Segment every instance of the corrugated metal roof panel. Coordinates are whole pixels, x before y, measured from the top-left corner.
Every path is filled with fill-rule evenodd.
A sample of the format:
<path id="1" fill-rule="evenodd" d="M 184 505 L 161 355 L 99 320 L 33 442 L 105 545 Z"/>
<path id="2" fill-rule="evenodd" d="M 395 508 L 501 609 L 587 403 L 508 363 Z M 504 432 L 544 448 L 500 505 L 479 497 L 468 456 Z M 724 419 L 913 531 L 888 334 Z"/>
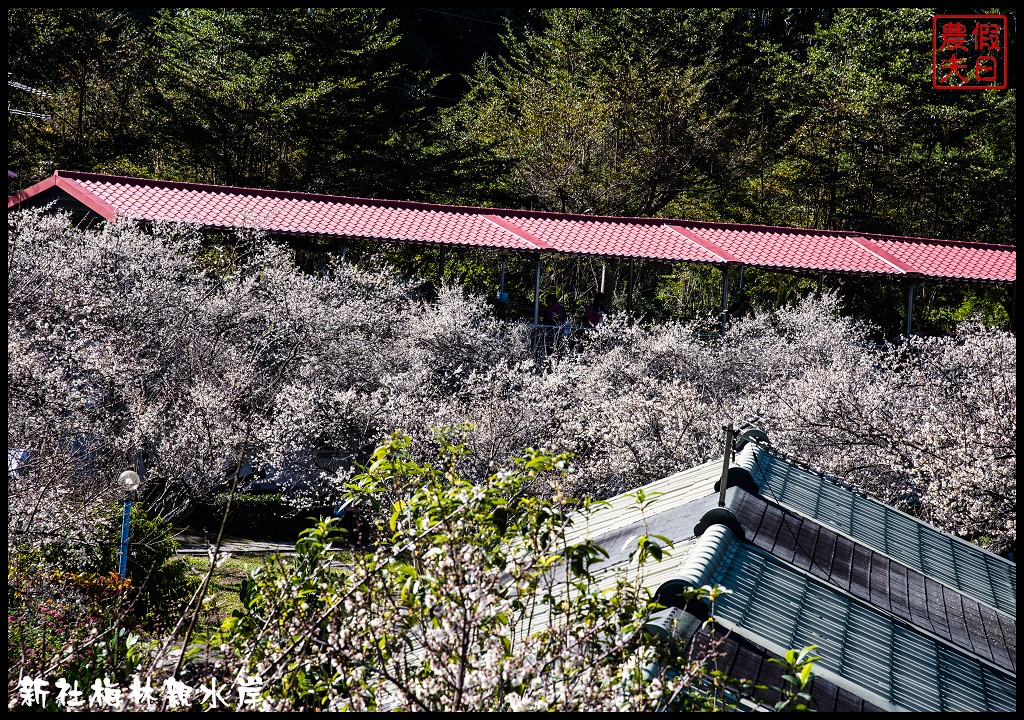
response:
<path id="1" fill-rule="evenodd" d="M 624 493 L 601 504 L 571 531 L 571 542 L 589 538 L 609 550 L 610 558 L 596 567 L 599 589 L 609 591 L 620 578 L 632 579 L 653 593 L 670 580 L 695 585 L 722 584 L 732 592 L 717 599 L 713 613 L 719 627 L 779 658 L 787 650 L 816 644 L 820 658 L 813 671 L 844 707 L 916 711 L 969 710 L 1007 711 L 1015 709 L 1015 622 L 1004 614 L 962 596 L 918 570 L 900 564 L 884 551 L 853 540 L 858 524 L 878 521 L 871 508 L 858 505 L 863 499 L 831 484 L 854 502 L 838 515 L 853 532 L 848 534 L 737 488 L 729 489 L 727 505 L 741 522 L 750 542 L 738 541 L 724 524 L 713 524 L 697 539 L 692 534 L 698 519 L 717 506 L 718 492 L 710 492 L 721 473 L 721 463 L 717 459 L 645 486 L 644 493 L 654 500 L 645 513 L 638 508 L 634 492 Z M 904 516 L 862 534 L 876 544 L 901 543 L 909 536 L 916 542 L 937 532 Z M 664 561 L 647 563 L 641 570 L 629 555 L 640 532 L 664 534 L 675 542 Z M 809 480 L 778 458 L 770 457 L 788 494 L 803 495 L 805 504 L 830 505 L 831 492 L 808 492 Z M 542 604 L 530 616 L 530 633 L 558 622 Z M 766 465 L 757 446 L 749 445 L 737 454 L 737 464 Z M 767 660 L 763 657 L 736 660 L 752 667 Z M 569 584 L 561 583 L 562 592 L 574 592 Z M 817 474 L 801 471 L 819 481 Z"/>
<path id="2" fill-rule="evenodd" d="M 652 561 L 646 564 L 640 573 L 636 561 L 631 561 L 620 555 L 614 563 L 606 564 L 595 570 L 596 586 L 599 592 L 606 592 L 612 590 L 620 577 L 640 580 L 641 586 L 654 593 L 661 585 L 680 576 L 682 570 L 698 543 L 698 538 L 691 537 L 683 540 L 677 541 L 674 548 L 660 561 Z M 521 629 L 534 633 L 550 628 L 553 624 L 549 603 L 534 603 L 531 611 L 523 615 L 530 625 Z M 558 589 L 569 594 L 570 598 L 576 595 L 576 591 L 565 583 L 559 583 Z"/>
<path id="3" fill-rule="evenodd" d="M 669 513 L 694 500 L 714 494 L 714 484 L 721 477 L 722 460 L 714 460 L 674 474 L 643 486 L 642 490 L 648 498 L 656 498 L 656 502 L 651 503 L 648 509 L 642 512 L 638 506 L 636 498 L 636 490 L 625 492 L 604 501 L 588 515 L 578 515 L 568 535 L 569 541 L 575 543 L 587 538 L 597 538 L 608 535 L 616 530 L 639 522 L 645 517 L 651 519 L 662 513 Z M 692 534 L 692 524 L 687 530 L 691 538 Z"/>
<path id="4" fill-rule="evenodd" d="M 128 181 L 116 182 L 91 177 L 80 180 L 81 185 L 104 202 L 116 208 L 118 216 L 148 221 L 193 222 L 212 227 L 251 227 L 278 233 L 304 235 L 331 235 L 399 241 L 467 245 L 528 251 L 535 250 L 535 246 L 477 213 L 464 213 L 438 207 L 375 203 L 371 201 L 310 194 L 280 193 L 208 188 L 168 183 L 151 185 Z"/>
<path id="5" fill-rule="evenodd" d="M 955 645 L 965 652 L 974 653 L 1015 674 L 1016 635 L 1015 621 L 1003 613 L 938 583 L 884 555 L 812 520 L 745 491 L 730 491 L 728 504 L 740 522 L 752 544 L 784 562 L 789 562 L 798 547 L 811 557 L 811 565 L 803 569 L 822 582 L 833 585 L 886 612 Z M 913 585 L 924 586 L 926 602 L 913 612 L 907 589 Z M 822 553 L 817 552 L 819 544 L 828 550 Z M 844 553 L 837 553 L 836 548 L 848 548 Z"/>
<path id="6" fill-rule="evenodd" d="M 776 662 L 770 662 L 769 658 L 779 660 L 778 656 L 744 637 L 728 632 L 713 623 L 700 628 L 695 642 L 698 654 L 706 649 L 715 653 L 716 668 L 729 677 L 746 679 L 766 689 L 754 690 L 754 698 L 770 709 L 778 699 L 778 694 L 767 689 L 786 685 L 782 676 L 784 672 L 783 666 Z M 849 690 L 838 686 L 822 676 L 813 676 L 810 682 L 811 710 L 819 712 L 877 712 L 883 710 Z"/>
<path id="7" fill-rule="evenodd" d="M 850 238 L 857 236 L 851 233 L 849 237 L 837 234 L 785 228 L 737 229 L 727 227 L 713 228 L 683 224 L 685 228 L 728 252 L 742 263 L 759 267 L 792 270 L 818 270 L 826 272 L 846 272 L 903 275 L 903 270 L 881 258 Z"/>
<path id="8" fill-rule="evenodd" d="M 1013 282 L 1016 276 L 1016 254 L 1014 248 L 1006 246 L 988 246 L 972 243 L 960 243 L 946 242 L 939 244 L 906 238 L 885 237 L 874 240 L 886 251 L 915 267 L 923 275 L 947 278 Z"/>
<path id="9" fill-rule="evenodd" d="M 737 456 L 737 464 L 747 469 L 761 486 L 763 495 L 833 528 L 899 561 L 1015 618 L 1016 602 L 1016 565 L 977 546 L 942 532 L 901 512 L 869 498 L 862 497 L 749 442 Z"/>
<path id="10" fill-rule="evenodd" d="M 576 513 L 566 536 L 567 544 L 576 544 L 588 539 L 604 547 L 611 557 L 591 567 L 598 579 L 598 587 L 602 592 L 612 589 L 621 573 L 641 580 L 643 586 L 653 593 L 666 582 L 680 577 L 698 544 L 693 529 L 700 517 L 715 499 L 714 484 L 721 475 L 722 461 L 716 460 L 679 472 L 645 485 L 642 489 L 646 497 L 656 499 L 644 510 L 637 503 L 636 490 L 623 493 L 596 504 L 587 512 Z M 642 533 L 661 534 L 675 542 L 660 562 L 650 561 L 640 570 L 635 560 L 629 560 L 629 554 L 635 547 L 635 537 Z M 531 614 L 530 632 L 535 632 L 550 626 L 551 619 L 546 605 L 540 604 Z"/>
<path id="11" fill-rule="evenodd" d="M 592 219 L 538 216 L 533 217 L 517 215 L 505 216 L 507 220 L 526 230 L 560 252 L 587 255 L 645 258 L 663 260 L 697 262 L 716 262 L 720 259 L 696 243 L 660 224 L 647 222 L 607 219 Z"/>
<path id="12" fill-rule="evenodd" d="M 670 219 L 602 217 L 504 209 L 479 208 L 160 181 L 57 170 L 53 177 L 9 197 L 8 209 L 35 205 L 60 193 L 103 218 L 128 217 L 143 221 L 193 222 L 212 229 L 253 228 L 272 233 L 437 244 L 506 250 L 754 266 L 785 271 L 870 274 L 887 276 L 932 277 L 995 282 L 1015 282 L 1016 247 L 861 234 L 854 232 L 682 221 Z"/>
<path id="13" fill-rule="evenodd" d="M 733 590 L 716 601 L 715 617 L 720 624 L 779 654 L 790 648 L 818 645 L 815 671 L 846 688 L 852 684 L 861 690 L 856 694 L 880 706 L 892 705 L 910 711 L 1015 711 L 1015 676 L 968 655 L 931 635 L 915 630 L 867 603 L 840 592 L 745 543 L 739 543 L 731 563 L 722 567 L 712 580 Z"/>

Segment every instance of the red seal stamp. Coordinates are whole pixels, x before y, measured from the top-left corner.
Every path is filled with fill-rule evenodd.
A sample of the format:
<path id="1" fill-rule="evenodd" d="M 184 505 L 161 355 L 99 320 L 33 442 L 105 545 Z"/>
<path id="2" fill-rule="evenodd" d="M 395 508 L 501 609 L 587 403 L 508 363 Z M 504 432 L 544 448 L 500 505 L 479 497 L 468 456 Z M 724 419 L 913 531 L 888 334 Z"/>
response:
<path id="1" fill-rule="evenodd" d="M 933 15 L 933 51 L 932 84 L 936 90 L 999 90 L 1007 88 L 1007 16 L 990 14 L 986 15 Z"/>

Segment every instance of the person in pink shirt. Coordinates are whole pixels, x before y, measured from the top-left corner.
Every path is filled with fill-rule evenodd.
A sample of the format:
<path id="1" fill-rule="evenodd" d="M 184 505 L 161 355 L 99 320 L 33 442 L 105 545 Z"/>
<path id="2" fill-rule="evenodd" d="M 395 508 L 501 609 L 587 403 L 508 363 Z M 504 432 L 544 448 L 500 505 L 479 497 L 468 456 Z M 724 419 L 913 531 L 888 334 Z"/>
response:
<path id="1" fill-rule="evenodd" d="M 603 297 L 602 293 L 598 291 L 594 295 L 594 299 L 586 309 L 584 317 L 584 325 L 589 328 L 597 328 L 603 321 L 604 316 Z"/>

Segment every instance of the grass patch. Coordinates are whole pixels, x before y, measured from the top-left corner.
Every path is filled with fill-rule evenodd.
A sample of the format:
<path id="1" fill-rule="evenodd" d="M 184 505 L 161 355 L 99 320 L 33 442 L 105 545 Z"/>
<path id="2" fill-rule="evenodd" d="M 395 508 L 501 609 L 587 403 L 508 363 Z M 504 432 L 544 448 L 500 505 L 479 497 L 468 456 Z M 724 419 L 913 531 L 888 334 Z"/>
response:
<path id="1" fill-rule="evenodd" d="M 276 561 L 277 553 L 232 555 L 215 569 L 207 589 L 207 598 L 199 618 L 201 626 L 208 628 L 216 627 L 236 609 L 242 608 L 239 596 L 239 589 L 242 581 L 254 569 Z M 186 560 L 198 577 L 204 576 L 209 571 L 210 561 L 207 556 L 185 556 Z"/>
<path id="2" fill-rule="evenodd" d="M 239 596 L 239 590 L 242 582 L 252 570 L 271 564 L 277 566 L 290 562 L 291 558 L 281 557 L 279 553 L 232 554 L 215 569 L 208 586 L 206 595 L 207 599 L 198 620 L 200 628 L 211 629 L 216 627 L 236 609 L 241 610 L 242 606 Z M 209 570 L 210 562 L 208 556 L 182 556 L 198 578 L 202 578 Z M 336 560 L 331 561 L 343 563 L 349 560 L 352 550 L 335 550 Z"/>

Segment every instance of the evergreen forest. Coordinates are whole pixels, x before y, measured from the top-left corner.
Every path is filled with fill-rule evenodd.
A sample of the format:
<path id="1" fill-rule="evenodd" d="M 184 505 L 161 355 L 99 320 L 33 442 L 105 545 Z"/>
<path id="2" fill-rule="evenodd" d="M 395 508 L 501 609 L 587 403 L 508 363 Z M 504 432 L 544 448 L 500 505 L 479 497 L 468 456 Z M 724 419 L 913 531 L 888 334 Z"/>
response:
<path id="1" fill-rule="evenodd" d="M 9 191 L 25 188 L 61 169 L 182 181 L 351 196 L 618 216 L 656 217 L 867 232 L 1015 245 L 1015 8 L 985 10 L 1008 16 L 1008 89 L 989 92 L 940 92 L 932 87 L 932 16 L 939 10 L 922 8 L 9 8 L 8 18 L 9 118 Z M 696 319 L 716 307 L 721 276 L 718 270 L 640 261 L 634 272 L 635 315 L 651 320 Z M 923 333 L 946 332 L 966 317 L 1006 326 L 1015 320 L 1012 288 L 982 284 L 926 283 L 917 289 L 915 326 Z M 544 280 L 579 311 L 605 271 L 610 305 L 625 308 L 626 271 L 614 260 L 601 269 L 586 260 L 551 259 Z M 839 276 L 825 279 L 843 298 L 846 312 L 875 321 L 887 338 L 898 333 L 904 288 Z M 743 285 L 754 306 L 778 307 L 816 288 L 817 277 L 750 271 Z M 499 283 L 496 264 L 464 253 L 447 259 L 449 276 L 475 292 L 492 294 Z M 525 317 L 532 301 L 532 267 L 508 267 L 509 303 L 498 312 Z M 410 275 L 436 274 L 437 257 L 420 249 L 396 246 L 383 252 Z"/>

